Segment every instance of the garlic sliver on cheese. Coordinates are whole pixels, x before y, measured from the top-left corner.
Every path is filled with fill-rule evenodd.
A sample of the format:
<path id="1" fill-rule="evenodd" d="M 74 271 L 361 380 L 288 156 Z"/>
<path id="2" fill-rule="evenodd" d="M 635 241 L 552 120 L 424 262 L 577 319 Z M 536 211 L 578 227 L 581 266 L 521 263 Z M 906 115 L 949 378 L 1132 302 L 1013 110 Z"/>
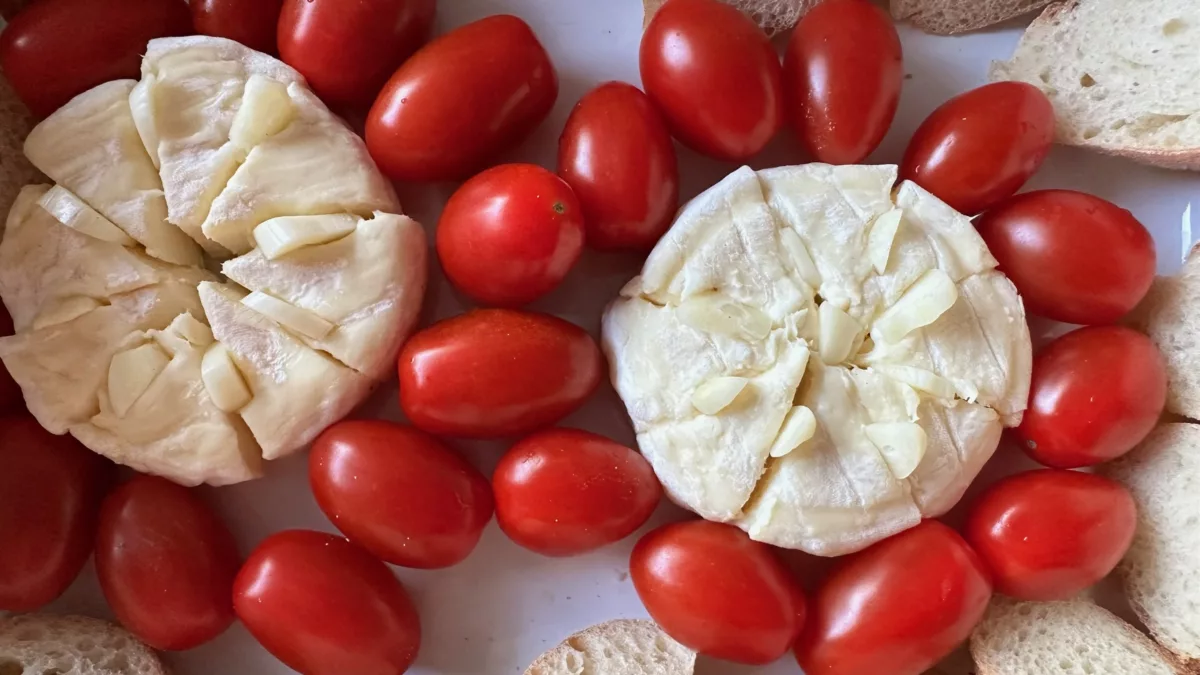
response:
<path id="1" fill-rule="evenodd" d="M 867 246 L 867 254 L 876 272 L 880 274 L 885 273 L 892 246 L 902 221 L 903 213 L 902 209 L 893 209 L 876 218 L 869 231 Z"/>
<path id="2" fill-rule="evenodd" d="M 805 283 L 814 289 L 818 288 L 821 282 L 821 275 L 806 246 L 798 233 L 791 229 L 785 227 L 780 234 L 780 241 L 797 273 Z"/>
<path id="3" fill-rule="evenodd" d="M 818 308 L 819 334 L 819 353 L 823 362 L 830 365 L 841 363 L 849 357 L 854 348 L 861 330 L 860 324 L 845 312 L 830 302 L 824 302 Z"/>
<path id="4" fill-rule="evenodd" d="M 31 325 L 34 330 L 41 329 L 50 326 L 68 322 L 101 306 L 101 301 L 85 296 L 75 296 L 66 298 L 43 310 L 34 318 Z"/>
<path id="5" fill-rule="evenodd" d="M 914 330 L 931 324 L 954 305 L 958 297 L 958 291 L 951 277 L 945 272 L 939 269 L 934 269 L 927 272 L 908 289 L 904 293 L 897 302 L 882 313 L 873 325 L 872 336 L 876 341 L 893 344 L 901 340 Z"/>
<path id="6" fill-rule="evenodd" d="M 815 416 L 811 409 L 805 406 L 794 406 L 787 414 L 780 431 L 769 452 L 770 457 L 777 458 L 785 456 L 809 440 L 815 435 L 817 424 Z"/>
<path id="7" fill-rule="evenodd" d="M 316 340 L 322 339 L 333 330 L 334 325 L 309 310 L 303 309 L 261 291 L 254 291 L 241 300 L 242 304 L 271 319 L 277 323 L 303 336 Z"/>
<path id="8" fill-rule="evenodd" d="M 953 383 L 931 371 L 911 366 L 895 365 L 880 365 L 872 368 L 881 374 L 899 382 L 903 383 L 917 390 L 925 392 L 942 399 L 953 399 L 956 393 L 956 388 Z"/>
<path id="9" fill-rule="evenodd" d="M 170 360 L 164 351 L 155 344 L 150 343 L 115 354 L 111 360 L 108 375 L 108 391 L 109 401 L 113 411 L 119 417 L 123 417 L 154 380 L 167 366 Z"/>
<path id="10" fill-rule="evenodd" d="M 39 206 L 62 224 L 83 234 L 105 241 L 125 246 L 133 246 L 137 243 L 123 231 L 68 190 L 57 185 L 46 192 L 38 201 Z"/>
<path id="11" fill-rule="evenodd" d="M 752 339 L 763 339 L 770 334 L 772 323 L 770 318 L 760 310 L 737 302 L 729 298 L 714 294 L 691 297 L 678 307 L 678 316 L 683 323 L 699 331 L 720 334 L 732 337 L 744 337 Z"/>
<path id="12" fill-rule="evenodd" d="M 701 384 L 694 392 L 692 396 L 692 404 L 700 412 L 707 415 L 715 415 L 731 405 L 747 386 L 748 379 L 740 377 L 716 377 Z"/>
<path id="13" fill-rule="evenodd" d="M 281 131 L 288 126 L 296 116 L 296 111 L 288 93 L 288 85 L 255 73 L 247 80 L 241 105 L 234 117 L 230 130 L 230 139 L 233 144 L 247 152 L 271 136 Z"/>
<path id="14" fill-rule="evenodd" d="M 864 432 L 870 442 L 876 446 L 896 479 L 902 480 L 907 478 L 916 470 L 925 454 L 927 443 L 927 435 L 921 426 L 913 422 L 868 423 L 864 428 Z"/>
<path id="15" fill-rule="evenodd" d="M 227 350 L 223 345 L 215 343 L 205 352 L 201 364 L 201 378 L 214 404 L 220 410 L 230 413 L 238 411 L 250 402 L 253 397 L 242 375 L 238 370 Z"/>
<path id="16" fill-rule="evenodd" d="M 193 346 L 205 347 L 213 343 L 214 338 L 210 327 L 197 320 L 188 313 L 183 313 L 174 320 L 169 328 Z"/>
<path id="17" fill-rule="evenodd" d="M 253 234 L 256 243 L 268 260 L 273 260 L 303 247 L 326 244 L 346 236 L 355 231 L 360 219 L 355 215 L 333 215 L 284 216 L 268 220 L 255 227 Z"/>

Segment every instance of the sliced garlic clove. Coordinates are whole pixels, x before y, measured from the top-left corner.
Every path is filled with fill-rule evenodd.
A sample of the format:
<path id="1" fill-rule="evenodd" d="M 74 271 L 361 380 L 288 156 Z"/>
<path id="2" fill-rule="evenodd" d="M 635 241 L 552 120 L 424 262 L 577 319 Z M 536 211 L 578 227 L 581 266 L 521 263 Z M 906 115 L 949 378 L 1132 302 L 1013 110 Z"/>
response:
<path id="1" fill-rule="evenodd" d="M 234 363 L 226 348 L 219 343 L 215 343 L 205 352 L 201 364 L 201 378 L 211 399 L 218 409 L 230 413 L 240 410 L 252 400 L 252 395 L 242 375 Z"/>
<path id="2" fill-rule="evenodd" d="M 255 291 L 244 297 L 241 302 L 246 306 L 269 318 L 300 335 L 316 340 L 322 339 L 333 330 L 335 325 L 312 312 L 260 291 Z"/>
<path id="3" fill-rule="evenodd" d="M 710 294 L 689 298 L 678 307 L 678 316 L 683 323 L 699 331 L 759 340 L 764 339 L 769 335 L 772 327 L 772 321 L 766 314 L 756 308 L 741 304 L 727 297 L 716 294 Z"/>
<path id="4" fill-rule="evenodd" d="M 846 360 L 853 351 L 862 328 L 857 321 L 832 303 L 824 302 L 818 308 L 819 340 L 818 351 L 823 362 L 830 365 L 839 364 Z"/>
<path id="5" fill-rule="evenodd" d="M 230 140 L 236 146 L 248 152 L 267 138 L 281 131 L 288 126 L 295 117 L 296 111 L 289 95 L 287 85 L 258 74 L 254 74 L 247 80 L 240 108 L 235 115 L 230 130 Z"/>
<path id="6" fill-rule="evenodd" d="M 161 169 L 159 153 L 159 140 L 154 112 L 153 91 L 157 78 L 153 73 L 146 73 L 138 83 L 131 91 L 129 98 L 130 107 L 135 127 L 152 162 L 155 169 Z"/>
<path id="7" fill-rule="evenodd" d="M 863 428 L 869 441 L 877 447 L 895 478 L 902 480 L 908 478 L 920 464 L 925 454 L 927 443 L 927 437 L 923 428 L 914 422 L 870 423 Z"/>
<path id="8" fill-rule="evenodd" d="M 64 298 L 40 312 L 32 321 L 32 326 L 34 330 L 67 322 L 79 317 L 101 306 L 101 301 L 85 296 L 74 296 L 72 297 Z"/>
<path id="9" fill-rule="evenodd" d="M 958 291 L 953 281 L 947 273 L 939 269 L 934 269 L 925 273 L 921 278 L 908 288 L 897 302 L 882 313 L 873 326 L 872 335 L 875 341 L 893 344 L 901 340 L 913 331 L 931 324 L 952 307 L 958 298 Z"/>
<path id="10" fill-rule="evenodd" d="M 701 384 L 694 392 L 692 398 L 692 404 L 700 412 L 707 415 L 715 415 L 729 406 L 742 392 L 748 384 L 748 379 L 740 377 L 716 377 Z"/>
<path id="11" fill-rule="evenodd" d="M 206 347 L 214 343 L 214 337 L 210 327 L 194 318 L 191 314 L 185 312 L 177 317 L 168 328 L 194 346 Z"/>
<path id="12" fill-rule="evenodd" d="M 802 280 L 814 289 L 819 288 L 821 281 L 821 275 L 806 246 L 798 234 L 790 228 L 784 228 L 780 234 L 780 240 L 795 270 Z"/>
<path id="13" fill-rule="evenodd" d="M 125 246 L 133 246 L 137 243 L 117 226 L 87 204 L 77 196 L 63 187 L 55 185 L 38 200 L 39 206 L 63 225 L 93 238 Z"/>
<path id="14" fill-rule="evenodd" d="M 978 387 L 972 382 L 965 380 L 955 379 L 953 383 L 958 397 L 971 403 L 975 403 L 979 395 Z"/>
<path id="15" fill-rule="evenodd" d="M 925 392 L 941 399 L 953 399 L 956 393 L 956 388 L 950 381 L 929 370 L 910 366 L 894 365 L 882 365 L 873 367 L 876 371 L 892 379 L 905 384 L 917 390 Z"/>
<path id="16" fill-rule="evenodd" d="M 124 417 L 137 400 L 147 390 L 154 380 L 169 365 L 170 359 L 164 351 L 156 344 L 148 343 L 132 349 L 118 353 L 111 360 L 108 375 L 108 398 L 113 411 L 118 417 Z"/>
<path id="17" fill-rule="evenodd" d="M 769 456 L 776 458 L 785 456 L 812 438 L 816 434 L 817 424 L 815 416 L 811 410 L 804 406 L 794 406 L 786 415 L 780 431 L 770 449 Z"/>
<path id="18" fill-rule="evenodd" d="M 357 216 L 343 214 L 333 215 L 284 216 L 270 219 L 258 225 L 253 231 L 255 242 L 268 260 L 273 260 L 306 246 L 315 246 L 331 242 L 346 236 L 355 231 L 359 221 Z"/>
<path id="19" fill-rule="evenodd" d="M 903 218 L 903 210 L 895 208 L 876 218 L 869 232 L 867 246 L 868 257 L 877 273 L 884 274 L 893 244 Z"/>

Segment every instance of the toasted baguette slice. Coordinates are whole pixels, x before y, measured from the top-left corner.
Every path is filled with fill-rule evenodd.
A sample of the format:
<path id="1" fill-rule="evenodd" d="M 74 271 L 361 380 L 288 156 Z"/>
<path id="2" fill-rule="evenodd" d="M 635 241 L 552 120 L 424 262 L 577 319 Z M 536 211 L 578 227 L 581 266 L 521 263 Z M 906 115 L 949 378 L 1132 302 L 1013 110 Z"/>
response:
<path id="1" fill-rule="evenodd" d="M 692 675 L 696 654 L 669 637 L 653 621 L 621 619 L 601 623 L 574 634 L 556 647 L 543 654 L 525 671 L 525 675 Z"/>
<path id="2" fill-rule="evenodd" d="M 992 80 L 1021 80 L 1038 86 L 1052 99 L 1057 117 L 1057 139 L 1059 143 L 1081 146 L 1167 168 L 1200 170 L 1200 62 L 1196 57 L 1196 46 L 1200 41 L 1200 2 L 1189 0 L 1072 0 L 1051 5 L 1029 26 L 1010 61 L 993 63 Z"/>
<path id="3" fill-rule="evenodd" d="M 1162 424 L 1139 446 L 1123 458 L 1101 468 L 1104 473 L 1126 485 L 1136 499 L 1139 519 L 1134 541 L 1119 569 L 1127 597 L 1136 614 L 1157 641 L 1176 656 L 1190 672 L 1200 673 L 1200 426 L 1188 423 Z"/>
<path id="4" fill-rule="evenodd" d="M 1126 323 L 1147 334 L 1156 345 L 1163 356 L 1169 380 L 1166 412 L 1200 421 L 1200 253 L 1193 249 L 1181 271 L 1175 276 L 1157 278 L 1140 304 L 1127 318 Z"/>
<path id="5" fill-rule="evenodd" d="M 978 669 L 978 675 L 1146 675 L 1181 675 L 1168 655 L 1143 634 L 1117 616 L 1087 600 L 1076 600 L 1053 602 L 1016 602 L 996 596 L 981 625 L 976 628 L 970 639 L 970 651 Z"/>
<path id="6" fill-rule="evenodd" d="M 1030 13 L 1047 5 L 1052 0 L 891 0 L 890 6 L 892 15 L 897 21 L 907 21 L 924 31 L 936 34 L 956 34 L 980 29 Z"/>
<path id="7" fill-rule="evenodd" d="M 791 29 L 806 12 L 822 0 L 720 0 L 737 8 L 757 22 L 769 36 Z M 653 16 L 668 0 L 643 0 L 644 10 L 644 26 L 648 25 Z"/>
<path id="8" fill-rule="evenodd" d="M 124 630 L 109 622 L 85 617 L 44 615 L 21 615 L 0 619 L 0 673 L 11 675 L 167 675 L 168 671 L 155 653 Z"/>

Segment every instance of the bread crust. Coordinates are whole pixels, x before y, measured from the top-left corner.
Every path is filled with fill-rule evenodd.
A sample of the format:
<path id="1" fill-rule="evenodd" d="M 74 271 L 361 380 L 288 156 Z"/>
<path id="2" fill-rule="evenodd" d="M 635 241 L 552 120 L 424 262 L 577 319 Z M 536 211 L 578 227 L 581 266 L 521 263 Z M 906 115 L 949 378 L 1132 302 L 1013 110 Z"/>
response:
<path id="1" fill-rule="evenodd" d="M 955 34 L 977 30 L 1033 12 L 1047 5 L 1052 0 L 891 0 L 890 7 L 892 15 L 897 21 L 906 21 L 926 32 L 945 35 Z"/>

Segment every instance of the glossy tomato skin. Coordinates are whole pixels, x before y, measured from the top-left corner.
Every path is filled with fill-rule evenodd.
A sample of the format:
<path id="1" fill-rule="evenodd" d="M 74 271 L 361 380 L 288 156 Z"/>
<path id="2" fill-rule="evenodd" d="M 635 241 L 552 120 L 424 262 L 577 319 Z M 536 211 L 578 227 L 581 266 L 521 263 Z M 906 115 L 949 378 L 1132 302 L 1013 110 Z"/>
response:
<path id="1" fill-rule="evenodd" d="M 987 609 L 992 590 L 989 574 L 977 556 L 957 533 L 936 521 L 928 521 L 854 555 L 840 559 L 811 602 L 809 623 L 796 647 L 797 660 L 806 673 L 826 675 L 920 675 L 950 653 L 968 637 Z"/>
<path id="2" fill-rule="evenodd" d="M 284 0 L 189 0 L 194 30 L 200 34 L 228 38 L 256 50 L 270 54 L 276 53 L 277 47 L 276 32 Z"/>
<path id="3" fill-rule="evenodd" d="M 1029 406 L 1017 431 L 1026 452 L 1032 459 L 1050 467 L 1064 469 L 1090 466 L 1114 459 L 1128 452 L 1154 428 L 1165 406 L 1167 387 L 1167 376 L 1162 355 L 1148 337 L 1123 326 L 1098 326 L 1081 328 L 1056 339 L 1034 357 Z"/>
<path id="4" fill-rule="evenodd" d="M 0 35 L 0 65 L 17 94 L 37 117 L 47 116 L 75 96 L 99 84 L 116 79 L 139 77 L 141 61 L 149 40 L 157 37 L 187 35 L 192 29 L 188 6 L 181 0 L 125 0 L 106 2 L 90 0 L 40 0 L 18 14 Z"/>
<path id="5" fill-rule="evenodd" d="M 588 245 L 599 250 L 649 250 L 669 227 L 677 210 L 679 194 L 679 174 L 675 150 L 662 116 L 643 92 L 632 85 L 621 82 L 605 82 L 586 94 L 575 106 L 559 139 L 557 172 L 571 187 L 582 205 Z"/>
<path id="6" fill-rule="evenodd" d="M 1019 194 L 981 215 L 974 223 L 1003 270 L 1016 286 L 1029 312 L 1060 322 L 1089 325 L 1113 323 L 1130 311 L 1143 299 L 1154 278 L 1156 266 L 1155 243 L 1150 233 L 1130 212 L 1096 196 L 1068 190 L 1044 190 Z"/>
<path id="7" fill-rule="evenodd" d="M 492 478 L 500 528 L 518 545 L 546 556 L 569 556 L 584 553 L 623 539 L 644 524 L 654 511 L 662 496 L 662 490 L 649 463 L 635 450 L 597 434 L 575 429 L 551 429 L 532 434 L 513 445 L 500 460 Z"/>
<path id="8" fill-rule="evenodd" d="M 0 419 L 0 523 L 0 610 L 18 612 L 32 611 L 57 598 L 75 579 L 93 549 L 97 510 L 110 477 L 111 463 L 90 452 L 71 437 L 50 435 L 29 415 L 6 415 Z"/>
<path id="9" fill-rule="evenodd" d="M 335 106 L 366 109 L 395 70 L 430 38 L 436 13 L 436 0 L 357 0 L 351 3 L 340 0 L 284 0 L 282 12 L 278 13 L 278 46 L 281 59 L 303 74 L 314 91 L 325 101 Z"/>
<path id="10" fill-rule="evenodd" d="M 101 508 L 95 556 L 97 574 L 105 597 L 121 624 L 148 645 L 161 650 L 182 650 L 194 648 L 218 636 L 234 621 L 230 594 L 240 561 L 233 535 L 209 506 L 195 492 L 159 477 L 139 475 L 115 489 L 105 500 Z"/>
<path id="11" fill-rule="evenodd" d="M 494 15 L 456 29 L 433 40 L 397 69 L 376 99 L 367 118 L 365 139 L 372 156 L 386 175 L 397 181 L 437 181 L 462 180 L 482 169 L 492 158 L 526 138 L 548 115 L 558 95 L 558 78 L 549 57 L 529 25 L 513 15 Z"/>
<path id="12" fill-rule="evenodd" d="M 1046 601 L 1068 599 L 1096 583 L 1112 571 L 1128 550 L 1136 529 L 1136 507 L 1132 496 L 1121 484 L 1101 476 L 1081 472 L 1048 469 L 1028 472 L 1006 478 L 988 488 L 972 506 L 963 534 L 993 574 L 996 591 L 1021 600 Z"/>
<path id="13" fill-rule="evenodd" d="M 1053 108 L 1045 94 L 1032 85 L 1020 82 L 997 82 L 967 92 L 949 100 L 931 114 L 919 127 L 906 150 L 901 166 L 900 178 L 914 181 L 959 211 L 970 216 L 986 210 L 1014 194 L 1038 169 L 1048 153 L 1054 138 L 1055 120 Z"/>
<path id="14" fill-rule="evenodd" d="M 448 567 L 464 560 L 475 547 L 494 510 L 490 483 L 474 466 L 436 439 L 411 427 L 378 420 L 341 421 L 326 429 L 314 442 L 309 458 L 309 476 L 316 500 L 329 519 L 352 541 L 386 562 L 402 566 L 428 569 Z"/>
<path id="15" fill-rule="evenodd" d="M 24 409 L 23 392 L 18 384 L 14 380 L 4 364 L 0 361 L 0 413 L 14 413 Z M 0 301 L 0 337 L 10 336 L 14 334 L 13 322 L 7 308 Z"/>
<path id="16" fill-rule="evenodd" d="M 717 0 L 671 0 L 656 13 L 642 36 L 639 59 L 641 76 L 646 92 L 662 112 L 674 137 L 698 152 L 725 161 L 744 161 L 761 151 L 782 126 L 784 117 L 782 69 L 776 52 L 761 29 L 740 11 Z"/>
<path id="17" fill-rule="evenodd" d="M 233 598 L 236 614 L 252 635 L 276 658 L 303 675 L 401 675 L 416 658 L 421 638 L 419 619 L 408 593 L 385 564 L 343 538 L 326 533 L 303 530 L 287 530 L 267 537 L 251 554 L 236 577 Z"/>
<path id="18" fill-rule="evenodd" d="M 532 164 L 506 164 L 486 170 L 464 183 L 449 199 L 439 219 L 436 234 L 436 247 L 443 270 L 455 287 L 479 303 L 516 308 L 535 300 L 558 286 L 581 256 L 584 240 L 583 212 L 579 202 L 569 185 L 548 170 Z"/>
<path id="19" fill-rule="evenodd" d="M 461 437 L 494 438 L 520 435 L 548 426 L 580 407 L 599 384 L 604 368 L 601 352 L 592 337 L 577 326 L 551 315 L 511 310 L 479 309 L 437 323 L 413 336 L 399 354 L 400 406 L 414 426 L 430 433 Z"/>
<path id="20" fill-rule="evenodd" d="M 870 0 L 826 0 L 807 13 L 792 32 L 784 60 L 784 81 L 789 121 L 809 155 L 817 161 L 834 164 L 859 164 L 879 145 L 891 125 L 897 109 L 903 76 L 901 43 L 891 18 Z"/>
<path id="21" fill-rule="evenodd" d="M 767 664 L 786 654 L 805 622 L 806 603 L 800 586 L 767 545 L 752 540 L 742 531 L 729 525 L 699 520 L 665 525 L 644 535 L 631 554 L 630 573 L 636 591 L 652 618 L 675 640 L 707 656 L 747 664 Z"/>

